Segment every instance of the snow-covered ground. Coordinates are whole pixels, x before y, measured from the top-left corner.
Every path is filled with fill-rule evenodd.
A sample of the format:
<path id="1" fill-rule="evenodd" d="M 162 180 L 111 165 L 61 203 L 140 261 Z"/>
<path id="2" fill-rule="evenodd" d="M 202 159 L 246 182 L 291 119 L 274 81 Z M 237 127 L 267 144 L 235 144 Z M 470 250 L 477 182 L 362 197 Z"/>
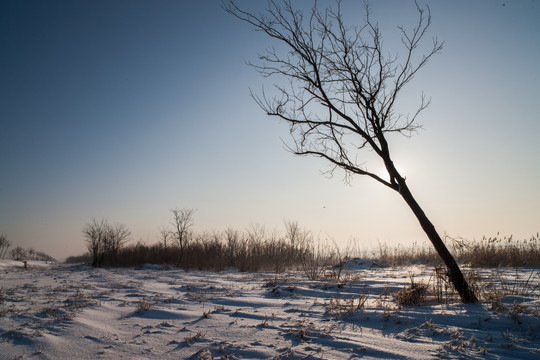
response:
<path id="1" fill-rule="evenodd" d="M 0 358 L 5 359 L 348 359 L 428 359 L 436 358 L 499 359 L 540 359 L 540 296 L 538 271 L 530 269 L 500 271 L 482 270 L 482 274 L 516 295 L 467 306 L 455 301 L 445 305 L 432 301 L 420 306 L 398 306 L 392 294 L 410 284 L 411 274 L 416 282 L 433 282 L 433 269 L 429 267 L 383 268 L 371 263 L 358 263 L 344 268 L 339 281 L 309 281 L 303 272 L 271 273 L 212 272 L 186 271 L 150 266 L 139 269 L 94 269 L 81 265 L 64 265 L 29 262 L 27 270 L 18 261 L 1 261 L 0 266 Z"/>

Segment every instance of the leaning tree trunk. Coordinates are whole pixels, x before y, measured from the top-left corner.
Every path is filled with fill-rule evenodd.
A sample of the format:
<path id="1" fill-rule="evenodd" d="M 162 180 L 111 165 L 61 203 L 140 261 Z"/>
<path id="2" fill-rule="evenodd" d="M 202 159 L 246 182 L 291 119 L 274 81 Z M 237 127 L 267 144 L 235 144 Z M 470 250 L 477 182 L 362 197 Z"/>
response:
<path id="1" fill-rule="evenodd" d="M 399 187 L 398 191 L 414 213 L 422 228 L 435 248 L 439 256 L 441 257 L 447 268 L 449 278 L 464 303 L 473 303 L 478 302 L 478 300 L 465 278 L 454 258 L 447 248 L 431 222 L 427 217 L 413 196 L 406 184 L 405 179 L 400 176 L 397 176 Z"/>

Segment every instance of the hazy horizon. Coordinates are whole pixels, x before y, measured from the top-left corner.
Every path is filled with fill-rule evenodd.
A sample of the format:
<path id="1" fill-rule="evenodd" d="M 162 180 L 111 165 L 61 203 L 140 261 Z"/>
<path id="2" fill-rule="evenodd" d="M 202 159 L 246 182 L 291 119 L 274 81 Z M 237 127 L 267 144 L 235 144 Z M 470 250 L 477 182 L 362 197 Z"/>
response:
<path id="1" fill-rule="evenodd" d="M 318 238 L 346 244 L 355 239 L 359 248 L 376 246 L 378 242 L 394 245 L 427 244 L 427 238 L 400 196 L 365 177 L 354 177 L 349 185 L 343 183 L 343 173 L 337 170 L 333 178 L 320 174 L 329 168 L 322 159 L 297 157 L 284 150 L 282 140 L 288 142 L 288 126 L 266 116 L 250 98 L 250 88 L 255 92 L 274 83 L 245 64 L 274 43 L 223 11 L 219 0 L 190 2 L 166 0 L 158 2 L 138 1 L 13 1 L 0 3 L 0 106 L 2 115 L 0 137 L 0 230 L 14 246 L 30 247 L 60 259 L 86 252 L 82 227 L 94 218 L 123 223 L 131 230 L 133 241 L 158 242 L 159 229 L 171 221 L 170 208 L 196 208 L 194 231 L 221 231 L 231 227 L 241 230 L 255 224 L 282 231 L 284 220 L 294 220 Z M 540 23 L 540 3 L 535 1 L 434 1 L 429 2 L 433 22 L 429 36 L 446 42 L 442 53 L 433 58 L 408 87 L 395 109 L 407 113 L 416 110 L 422 91 L 432 103 L 419 119 L 425 128 L 411 138 L 393 137 L 389 140 L 395 163 L 406 177 L 409 186 L 440 234 L 475 239 L 499 233 L 525 239 L 540 230 L 540 101 Z M 394 52 L 398 25 L 412 26 L 415 22 L 414 2 L 389 0 L 372 2 L 373 17 L 381 23 L 387 51 Z M 344 1 L 349 19 L 362 18 L 359 5 Z M 243 0 L 238 2 L 252 10 L 266 5 Z"/>

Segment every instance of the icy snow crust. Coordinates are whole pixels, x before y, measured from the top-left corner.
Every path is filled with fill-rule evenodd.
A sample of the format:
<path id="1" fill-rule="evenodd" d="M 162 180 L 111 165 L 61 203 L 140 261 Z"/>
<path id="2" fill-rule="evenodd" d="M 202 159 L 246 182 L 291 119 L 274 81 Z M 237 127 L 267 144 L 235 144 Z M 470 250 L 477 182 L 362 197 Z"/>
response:
<path id="1" fill-rule="evenodd" d="M 55 265 L 31 262 L 25 270 L 20 262 L 1 261 L 0 266 L 0 359 L 235 359 L 429 359 L 438 358 L 461 359 L 540 359 L 540 295 L 537 288 L 529 294 L 504 298 L 494 306 L 490 303 L 472 305 L 431 303 L 427 305 L 399 308 L 390 294 L 410 284 L 410 274 L 415 274 L 414 281 L 428 281 L 433 269 L 419 266 L 395 269 L 370 266 L 352 266 L 344 276 L 345 281 L 308 281 L 303 272 L 289 272 L 281 274 L 259 273 L 186 271 L 150 266 L 139 269 L 95 269 L 82 265 Z M 522 279 L 528 279 L 531 269 L 519 269 L 518 273 Z M 367 299 L 361 308 L 359 296 Z M 485 276 L 492 270 L 483 270 Z"/>

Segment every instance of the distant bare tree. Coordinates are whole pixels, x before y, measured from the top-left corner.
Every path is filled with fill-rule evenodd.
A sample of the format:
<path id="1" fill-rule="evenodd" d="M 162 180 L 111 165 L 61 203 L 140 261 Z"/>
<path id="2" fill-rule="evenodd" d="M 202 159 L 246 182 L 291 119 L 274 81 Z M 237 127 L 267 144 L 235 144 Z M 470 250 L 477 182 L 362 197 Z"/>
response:
<path id="1" fill-rule="evenodd" d="M 189 241 L 190 231 L 194 224 L 194 215 L 196 211 L 195 209 L 180 209 L 176 208 L 171 210 L 173 217 L 171 224 L 173 227 L 173 234 L 178 244 L 180 251 L 180 253 L 178 261 L 178 265 L 181 265 L 183 260 L 184 250 L 187 243 Z"/>
<path id="2" fill-rule="evenodd" d="M 171 230 L 164 226 L 159 231 L 159 238 L 161 245 L 165 248 L 167 248 L 169 244 L 173 237 L 173 232 L 172 234 Z"/>
<path id="3" fill-rule="evenodd" d="M 106 231 L 105 236 L 103 239 L 103 249 L 104 255 L 108 257 L 108 264 L 114 265 L 118 252 L 129 240 L 131 233 L 125 225 L 120 223 L 117 223 L 113 225 L 106 224 Z"/>
<path id="4" fill-rule="evenodd" d="M 401 54 L 389 52 L 383 48 L 383 40 L 379 25 L 372 20 L 370 7 L 365 4 L 365 17 L 359 26 L 346 24 L 343 19 L 340 0 L 334 8 L 318 9 L 316 1 L 308 14 L 294 8 L 291 0 L 269 0 L 267 10 L 259 15 L 241 9 L 233 0 L 224 0 L 223 6 L 226 11 L 276 41 L 282 47 L 268 47 L 265 54 L 259 55 L 261 63 L 253 66 L 265 77 L 276 76 L 284 83 L 276 86 L 277 96 L 253 95 L 256 102 L 270 116 L 277 117 L 289 124 L 293 144 L 288 149 L 296 155 L 321 157 L 331 164 L 330 174 L 337 168 L 344 169 L 347 181 L 353 174 L 367 176 L 399 194 L 410 208 L 448 269 L 449 278 L 464 302 L 476 302 L 477 298 L 469 286 L 454 258 L 412 194 L 405 180 L 393 163 L 387 136 L 394 133 L 410 136 L 421 126 L 416 123 L 417 116 L 430 104 L 423 96 L 415 113 L 411 116 L 401 114 L 394 109 L 398 96 L 430 59 L 442 49 L 443 44 L 436 39 L 429 43 L 425 52 L 418 54 L 431 24 L 430 7 L 422 8 L 415 3 L 418 16 L 416 24 L 409 30 L 402 26 L 398 26 L 403 47 Z M 381 175 L 368 169 L 360 153 L 367 150 L 375 154 L 384 166 L 387 174 Z"/>
<path id="5" fill-rule="evenodd" d="M 93 218 L 92 222 L 86 224 L 83 228 L 83 233 L 85 236 L 85 241 L 88 249 L 92 256 L 92 266 L 97 267 L 101 266 L 106 258 L 108 259 L 109 263 L 113 263 L 119 250 L 126 244 L 131 234 L 125 225 L 118 223 L 112 225 L 105 219 L 97 220 Z"/>
<path id="6" fill-rule="evenodd" d="M 100 257 L 104 250 L 104 241 L 107 234 L 107 229 L 108 225 L 106 220 L 104 219 L 99 220 L 93 219 L 92 222 L 88 223 L 84 226 L 82 231 L 85 236 L 85 242 L 88 250 L 92 256 L 92 267 L 99 267 L 101 263 Z"/>
<path id="7" fill-rule="evenodd" d="M 8 239 L 7 241 L 7 236 L 3 234 L 0 234 L 0 259 L 3 259 L 7 253 L 11 244 L 11 243 Z"/>
<path id="8" fill-rule="evenodd" d="M 241 233 L 237 230 L 229 227 L 225 230 L 224 235 L 225 242 L 226 244 L 226 248 L 227 260 L 229 264 L 233 264 L 240 248 L 242 247 L 241 244 L 243 243 Z"/>
<path id="9" fill-rule="evenodd" d="M 286 238 L 290 241 L 291 245 L 295 250 L 298 248 L 305 246 L 307 241 L 309 240 L 310 236 L 309 232 L 301 228 L 298 222 L 290 220 L 284 221 L 286 234 Z"/>
<path id="10" fill-rule="evenodd" d="M 24 261 L 28 259 L 28 251 L 23 248 L 19 246 L 11 250 L 11 258 L 14 260 L 20 261 Z"/>
<path id="11" fill-rule="evenodd" d="M 247 228 L 246 229 L 246 237 L 249 242 L 253 244 L 261 243 L 264 241 L 267 232 L 264 226 L 259 224 L 252 224 Z"/>

